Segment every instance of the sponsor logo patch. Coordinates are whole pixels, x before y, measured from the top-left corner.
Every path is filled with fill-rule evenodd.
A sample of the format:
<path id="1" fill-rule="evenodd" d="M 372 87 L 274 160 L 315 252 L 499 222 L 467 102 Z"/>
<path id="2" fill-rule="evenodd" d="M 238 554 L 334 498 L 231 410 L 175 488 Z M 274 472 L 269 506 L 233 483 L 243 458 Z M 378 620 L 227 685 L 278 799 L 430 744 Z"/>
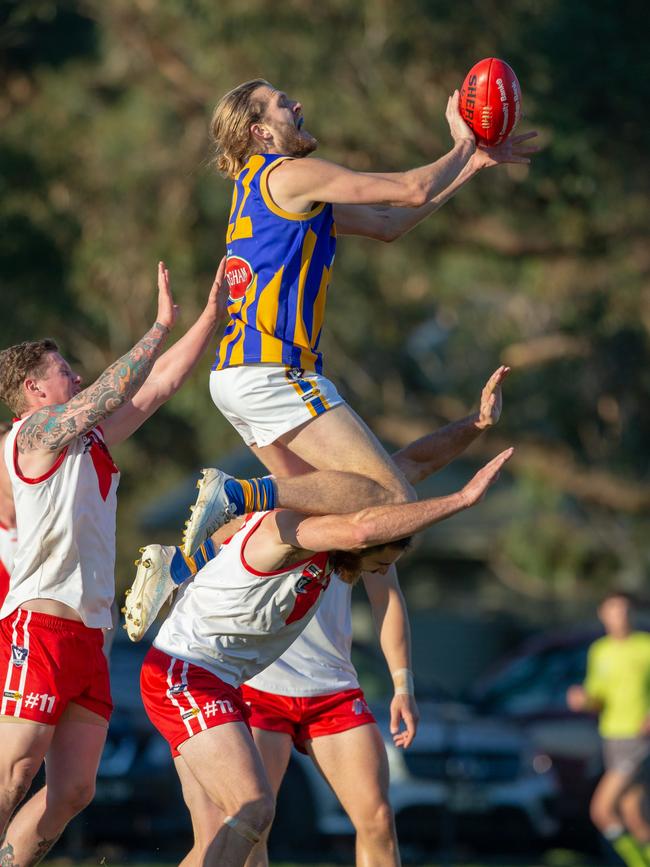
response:
<path id="1" fill-rule="evenodd" d="M 225 278 L 228 284 L 229 292 L 229 301 L 234 302 L 241 300 L 252 283 L 254 275 L 250 263 L 246 260 L 237 256 L 228 256 L 226 264 Z"/>
<path id="2" fill-rule="evenodd" d="M 3 694 L 4 698 L 10 699 L 15 701 L 19 701 L 22 697 L 22 695 L 20 692 L 8 690 L 5 690 Z"/>

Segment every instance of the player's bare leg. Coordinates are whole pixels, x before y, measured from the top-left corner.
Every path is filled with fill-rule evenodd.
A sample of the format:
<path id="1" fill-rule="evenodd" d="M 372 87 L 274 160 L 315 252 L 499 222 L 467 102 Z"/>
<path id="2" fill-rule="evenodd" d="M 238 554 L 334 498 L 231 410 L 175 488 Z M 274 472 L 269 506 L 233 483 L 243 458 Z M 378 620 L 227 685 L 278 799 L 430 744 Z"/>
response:
<path id="1" fill-rule="evenodd" d="M 245 723 L 231 722 L 203 731 L 180 744 L 179 752 L 189 770 L 214 804 L 220 806 L 226 815 L 225 823 L 216 828 L 204 827 L 211 822 L 211 815 L 201 808 L 195 820 L 201 824 L 200 839 L 210 838 L 204 851 L 199 854 L 201 867 L 243 867 L 249 853 L 272 821 L 274 809 L 274 799 L 259 755 Z M 200 805 L 201 801 L 190 793 L 190 800 Z"/>
<path id="2" fill-rule="evenodd" d="M 253 735 L 256 746 L 262 759 L 271 788 L 276 798 L 290 759 L 292 745 L 292 738 L 288 734 L 253 728 Z M 245 867 L 269 867 L 267 846 L 268 836 L 270 829 L 270 825 L 266 830 L 261 840 L 252 850 L 246 862 Z"/>
<path id="3" fill-rule="evenodd" d="M 201 867 L 203 855 L 221 825 L 226 814 L 219 806 L 215 805 L 189 768 L 182 757 L 174 757 L 174 764 L 181 782 L 184 801 L 190 813 L 192 823 L 194 842 L 193 847 L 180 863 L 178 867 Z"/>
<path id="4" fill-rule="evenodd" d="M 647 795 L 647 786 L 636 778 L 632 783 L 625 788 L 618 800 L 617 807 L 624 825 L 637 841 L 646 847 L 650 842 L 650 825 L 647 814 L 647 806 L 645 802 Z"/>
<path id="5" fill-rule="evenodd" d="M 56 727 L 46 757 L 46 784 L 16 814 L 7 828 L 2 851 L 10 847 L 14 859 L 0 862 L 28 867 L 38 864 L 54 844 L 70 820 L 90 803 L 94 795 L 96 775 L 107 732 L 108 723 L 104 718 L 74 703 L 68 707 Z"/>
<path id="6" fill-rule="evenodd" d="M 11 817 L 25 796 L 34 777 L 40 767 L 54 735 L 54 727 L 30 721 L 16 721 L 14 717 L 0 716 L 0 738 L 2 738 L 2 750 L 0 750 L 0 840 L 2 840 Z M 0 858 L 5 854 L 6 845 L 4 841 L 0 846 Z"/>
<path id="7" fill-rule="evenodd" d="M 629 781 L 629 774 L 616 770 L 609 770 L 603 774 L 593 794 L 590 806 L 590 816 L 593 823 L 602 833 L 606 834 L 608 829 L 613 826 L 620 825 L 621 818 L 617 808 L 617 803 L 619 798 Z"/>
<path id="8" fill-rule="evenodd" d="M 305 465 L 310 465 L 318 471 L 295 478 L 276 478 L 278 501 L 281 505 L 309 514 L 317 501 L 319 512 L 334 514 L 359 510 L 367 506 L 409 502 L 416 499 L 415 492 L 371 430 L 349 406 L 341 404 L 282 436 L 276 443 L 253 450 L 275 476 L 281 458 L 277 454 L 279 449 L 285 449 L 297 457 Z"/>
<path id="9" fill-rule="evenodd" d="M 388 800 L 389 771 L 385 747 L 377 726 L 372 723 L 335 734 L 316 738 L 306 742 L 307 751 L 336 794 L 354 826 L 356 831 L 356 867 L 397 867 L 401 864 L 397 840 L 393 813 Z"/>
<path id="10" fill-rule="evenodd" d="M 628 867 L 645 867 L 647 862 L 641 848 L 643 842 L 636 839 L 631 828 L 626 827 L 625 820 L 619 807 L 621 797 L 630 783 L 630 772 L 612 769 L 605 772 L 594 792 L 590 806 L 590 814 L 592 821 L 619 856 Z"/>
<path id="11" fill-rule="evenodd" d="M 197 484 L 199 492 L 184 534 L 183 550 L 187 556 L 192 555 L 201 543 L 217 529 L 236 515 L 281 507 L 307 514 L 341 514 L 360 510 L 366 507 L 406 503 L 418 499 L 413 488 L 364 422 L 347 405 L 339 405 L 288 433 L 269 446 L 250 448 L 275 478 L 243 480 L 232 479 L 219 469 L 207 469 Z M 297 474 L 280 476 L 293 466 L 298 466 Z M 308 465 L 315 469 L 307 471 Z"/>

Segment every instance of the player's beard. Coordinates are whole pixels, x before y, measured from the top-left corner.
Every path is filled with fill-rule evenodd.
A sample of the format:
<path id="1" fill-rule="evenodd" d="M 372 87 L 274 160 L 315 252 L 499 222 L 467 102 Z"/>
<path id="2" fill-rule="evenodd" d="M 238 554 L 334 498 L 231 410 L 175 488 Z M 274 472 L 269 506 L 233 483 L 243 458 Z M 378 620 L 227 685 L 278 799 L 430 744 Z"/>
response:
<path id="1" fill-rule="evenodd" d="M 282 153 L 286 154 L 293 157 L 304 157 L 315 151 L 318 146 L 318 140 L 308 132 L 287 124 L 283 130 L 282 143 Z"/>
<path id="2" fill-rule="evenodd" d="M 329 553 L 329 564 L 332 568 L 333 573 L 337 574 L 340 579 L 345 583 L 353 585 L 358 581 L 361 576 L 361 564 L 362 558 L 360 554 L 346 551 L 335 551 Z"/>

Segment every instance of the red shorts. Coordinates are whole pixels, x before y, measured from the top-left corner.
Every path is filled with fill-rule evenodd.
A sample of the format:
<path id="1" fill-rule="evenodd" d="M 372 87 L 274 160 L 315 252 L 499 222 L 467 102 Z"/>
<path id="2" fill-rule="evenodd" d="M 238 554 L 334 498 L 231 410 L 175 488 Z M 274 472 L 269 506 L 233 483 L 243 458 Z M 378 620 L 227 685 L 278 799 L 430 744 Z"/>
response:
<path id="1" fill-rule="evenodd" d="M 19 608 L 0 621 L 0 676 L 3 689 L 0 714 L 52 725 L 56 725 L 69 703 L 77 704 L 109 720 L 113 706 L 111 698 L 108 666 L 103 650 L 103 633 L 101 629 L 87 627 L 80 622 Z"/>
<path id="2" fill-rule="evenodd" d="M 249 711 L 241 696 L 240 690 L 227 684 L 215 675 L 203 668 L 168 655 L 153 646 L 144 659 L 140 679 L 141 693 L 145 709 L 150 720 L 170 745 L 174 757 L 179 756 L 178 745 L 204 730 L 227 723 L 238 721 L 248 724 Z"/>
<path id="3" fill-rule="evenodd" d="M 243 684 L 241 690 L 243 698 L 250 706 L 250 725 L 255 728 L 290 734 L 298 751 L 305 753 L 305 742 L 314 738 L 338 733 L 371 723 L 375 723 L 375 719 L 366 702 L 363 692 L 360 688 L 346 690 L 330 694 L 307 697 L 291 697 L 265 692 Z"/>

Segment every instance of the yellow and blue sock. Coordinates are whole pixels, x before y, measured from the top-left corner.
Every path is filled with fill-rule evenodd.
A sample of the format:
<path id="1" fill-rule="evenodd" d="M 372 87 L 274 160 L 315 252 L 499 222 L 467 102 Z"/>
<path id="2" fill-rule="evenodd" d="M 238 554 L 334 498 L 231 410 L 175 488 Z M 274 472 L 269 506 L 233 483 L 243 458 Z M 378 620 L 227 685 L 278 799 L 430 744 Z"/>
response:
<path id="1" fill-rule="evenodd" d="M 175 547 L 175 552 L 170 565 L 170 573 L 173 581 L 177 584 L 182 584 L 190 577 L 195 575 L 208 561 L 214 558 L 216 554 L 215 547 L 211 539 L 208 539 L 204 544 L 200 546 L 193 556 L 186 556 L 180 547 Z"/>
<path id="2" fill-rule="evenodd" d="M 238 516 L 258 511 L 267 511 L 276 508 L 276 494 L 273 480 L 269 477 L 246 479 L 230 479 L 225 482 L 224 489 L 230 503 L 234 505 Z"/>

